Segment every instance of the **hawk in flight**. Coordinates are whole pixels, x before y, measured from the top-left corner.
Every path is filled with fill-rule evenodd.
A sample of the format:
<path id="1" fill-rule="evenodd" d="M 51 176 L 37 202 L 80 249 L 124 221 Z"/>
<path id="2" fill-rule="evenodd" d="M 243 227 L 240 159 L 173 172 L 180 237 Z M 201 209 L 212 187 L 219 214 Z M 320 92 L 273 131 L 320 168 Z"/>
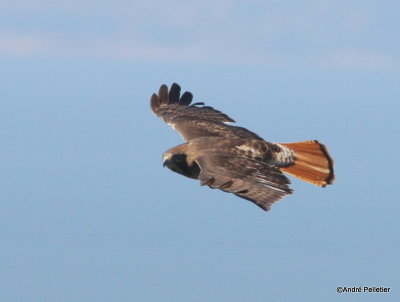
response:
<path id="1" fill-rule="evenodd" d="M 192 104 L 193 95 L 189 92 L 180 93 L 181 87 L 174 82 L 169 90 L 165 84 L 161 86 L 158 93 L 152 95 L 150 104 L 153 112 L 180 133 L 186 142 L 170 149 L 163 154 L 163 165 L 175 172 L 190 178 L 199 180 L 201 185 L 231 193 L 254 203 L 265 211 L 269 210 L 271 205 L 292 192 L 288 185 L 290 182 L 283 172 L 315 185 L 323 187 L 334 182 L 333 160 L 328 153 L 326 146 L 316 140 L 312 140 L 293 143 L 272 143 L 266 141 L 258 135 L 242 127 L 228 125 L 236 121 L 225 114 L 200 102 Z"/>

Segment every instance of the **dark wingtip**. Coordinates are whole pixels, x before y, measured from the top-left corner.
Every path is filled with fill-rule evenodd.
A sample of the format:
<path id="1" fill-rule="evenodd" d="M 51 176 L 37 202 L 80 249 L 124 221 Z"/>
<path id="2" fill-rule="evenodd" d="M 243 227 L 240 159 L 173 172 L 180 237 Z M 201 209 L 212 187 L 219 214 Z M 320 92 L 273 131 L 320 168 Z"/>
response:
<path id="1" fill-rule="evenodd" d="M 164 84 L 160 86 L 158 96 L 159 94 L 160 102 L 161 104 L 165 104 L 168 103 L 168 89 L 167 85 Z"/>
<path id="2" fill-rule="evenodd" d="M 193 98 L 193 97 L 192 93 L 191 93 L 187 91 L 185 92 L 184 92 L 179 101 L 179 104 L 182 105 L 187 106 L 192 102 Z"/>
<path id="3" fill-rule="evenodd" d="M 151 108 L 155 111 L 163 104 L 177 104 L 181 105 L 186 106 L 190 105 L 193 99 L 192 93 L 186 91 L 180 96 L 181 88 L 179 84 L 173 83 L 169 90 L 167 85 L 162 84 L 159 89 L 158 94 L 153 94 L 151 98 Z"/>
<path id="4" fill-rule="evenodd" d="M 169 103 L 172 104 L 174 103 L 175 104 L 179 103 L 181 87 L 176 83 L 173 83 L 171 86 L 169 93 Z"/>
<path id="5" fill-rule="evenodd" d="M 169 94 L 169 103 L 173 103 L 185 106 L 189 105 L 192 101 L 193 97 L 192 93 L 191 93 L 187 91 L 182 94 L 182 96 L 180 96 L 181 88 L 179 84 L 175 83 L 174 82 L 171 86 Z"/>
<path id="6" fill-rule="evenodd" d="M 151 96 L 151 100 L 150 102 L 151 108 L 154 113 L 156 113 L 158 109 L 160 106 L 160 99 L 155 93 Z"/>

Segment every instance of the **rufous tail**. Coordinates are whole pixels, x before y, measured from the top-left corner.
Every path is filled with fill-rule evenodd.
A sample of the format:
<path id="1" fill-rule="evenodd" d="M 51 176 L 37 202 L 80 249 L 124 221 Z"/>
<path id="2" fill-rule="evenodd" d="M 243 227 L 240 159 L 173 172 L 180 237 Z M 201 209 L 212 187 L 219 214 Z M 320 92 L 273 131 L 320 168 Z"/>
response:
<path id="1" fill-rule="evenodd" d="M 333 167 L 334 162 L 327 150 L 326 146 L 315 140 L 308 141 L 305 141 L 293 143 L 279 143 L 291 149 L 294 153 L 295 160 L 293 165 L 286 167 L 280 169 L 284 172 L 305 181 L 315 185 L 324 187 L 328 184 L 332 184 L 335 177 Z"/>

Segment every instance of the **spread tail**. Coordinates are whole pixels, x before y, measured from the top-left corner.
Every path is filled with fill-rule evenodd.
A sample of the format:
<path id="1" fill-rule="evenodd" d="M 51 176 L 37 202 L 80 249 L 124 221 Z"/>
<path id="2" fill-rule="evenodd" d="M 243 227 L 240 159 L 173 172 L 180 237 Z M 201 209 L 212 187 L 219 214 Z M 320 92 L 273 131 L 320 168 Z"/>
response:
<path id="1" fill-rule="evenodd" d="M 316 140 L 312 140 L 308 141 L 305 141 L 293 143 L 280 143 L 280 145 L 284 145 L 293 151 L 295 159 L 294 164 L 290 166 L 279 168 L 284 172 L 312 184 L 324 187 L 328 184 L 332 184 L 334 179 L 333 160 L 330 156 L 325 145 L 322 144 Z"/>

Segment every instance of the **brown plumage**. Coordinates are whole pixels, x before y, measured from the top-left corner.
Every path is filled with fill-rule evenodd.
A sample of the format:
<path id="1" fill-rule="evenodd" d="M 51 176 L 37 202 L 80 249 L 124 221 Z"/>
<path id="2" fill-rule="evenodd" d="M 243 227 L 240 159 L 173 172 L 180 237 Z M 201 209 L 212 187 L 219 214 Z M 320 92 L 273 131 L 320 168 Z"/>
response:
<path id="1" fill-rule="evenodd" d="M 161 86 L 158 94 L 153 94 L 150 103 L 152 111 L 182 135 L 186 142 L 170 149 L 163 154 L 163 164 L 175 172 L 191 178 L 200 180 L 200 184 L 228 192 L 253 202 L 266 211 L 270 209 L 271 205 L 292 192 L 288 185 L 289 181 L 281 171 L 313 184 L 324 187 L 328 184 L 332 184 L 334 179 L 333 161 L 324 145 L 315 140 L 292 143 L 269 143 L 256 134 L 244 128 L 230 125 L 234 120 L 225 114 L 201 103 L 191 104 L 193 97 L 189 91 L 180 95 L 180 86 L 174 83 L 169 90 L 165 84 Z"/>

